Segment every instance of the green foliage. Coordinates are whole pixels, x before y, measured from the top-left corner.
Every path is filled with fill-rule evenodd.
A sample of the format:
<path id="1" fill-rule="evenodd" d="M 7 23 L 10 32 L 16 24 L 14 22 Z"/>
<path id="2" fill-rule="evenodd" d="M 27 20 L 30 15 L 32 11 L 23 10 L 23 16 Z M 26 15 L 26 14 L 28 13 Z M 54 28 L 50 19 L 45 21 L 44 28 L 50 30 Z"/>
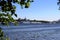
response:
<path id="1" fill-rule="evenodd" d="M 13 19 L 12 15 L 13 16 L 14 14 L 17 18 L 17 14 L 15 13 L 16 9 L 16 6 L 12 4 L 15 3 L 13 4 L 17 3 L 18 4 L 23 8 L 24 5 L 26 7 L 24 8 L 29 8 L 31 2 L 33 2 L 33 0 L 0 0 L 0 23 L 4 25 L 8 25 L 10 21 L 11 22 L 14 22 L 15 25 L 17 25 L 17 21 Z M 8 39 L 4 39 L 4 34 L 1 28 L 0 31 L 0 40 L 10 40 L 7 38 Z"/>
<path id="2" fill-rule="evenodd" d="M 0 40 L 9 40 L 9 38 L 8 37 L 4 37 L 4 33 L 0 27 Z"/>
<path id="3" fill-rule="evenodd" d="M 17 14 L 15 13 L 16 9 L 16 6 L 12 4 L 14 3 L 15 5 L 15 3 L 20 4 L 20 5 L 23 9 L 23 6 L 25 6 L 25 8 L 29 8 L 31 2 L 33 2 L 33 0 L 0 0 L 0 23 L 4 25 L 8 25 L 10 21 L 11 22 L 14 22 L 15 25 L 17 25 L 17 21 L 15 20 L 14 20 L 12 16 L 15 15 L 17 18 Z M 10 39 L 8 38 L 5 39 L 4 37 L 4 34 L 1 28 L 0 29 L 0 40 L 8 40 Z"/>
<path id="4" fill-rule="evenodd" d="M 17 14 L 15 13 L 16 9 L 16 7 L 17 6 L 13 5 L 13 2 L 15 4 L 16 3 L 20 5 L 22 9 L 24 5 L 25 8 L 29 8 L 31 2 L 33 2 L 33 0 L 0 0 L 0 22 L 3 24 L 8 25 L 8 22 L 14 22 L 15 24 L 15 21 L 12 16 L 15 15 L 17 18 Z M 2 13 L 1 14 L 1 12 L 2 12 Z"/>
<path id="5" fill-rule="evenodd" d="M 4 25 L 8 25 L 9 22 L 13 22 L 16 21 L 12 18 L 11 14 L 6 13 L 8 14 L 0 13 L 0 22 Z"/>

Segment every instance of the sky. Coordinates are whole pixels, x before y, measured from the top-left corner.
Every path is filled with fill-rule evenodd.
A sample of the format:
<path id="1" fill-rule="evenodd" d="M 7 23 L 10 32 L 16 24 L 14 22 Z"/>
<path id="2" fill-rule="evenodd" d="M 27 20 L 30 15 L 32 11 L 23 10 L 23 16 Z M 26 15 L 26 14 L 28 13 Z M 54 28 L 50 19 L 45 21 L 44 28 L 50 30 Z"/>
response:
<path id="1" fill-rule="evenodd" d="M 60 10 L 58 10 L 59 6 L 57 4 L 57 0 L 34 0 L 33 4 L 32 2 L 29 8 L 25 8 L 21 9 L 21 6 L 17 4 L 16 3 L 17 8 L 16 9 L 16 14 L 19 16 L 16 18 L 24 18 L 31 19 L 34 20 L 32 19 L 39 20 L 46 20 L 51 21 L 55 20 L 53 21 L 58 20 L 60 19 Z"/>

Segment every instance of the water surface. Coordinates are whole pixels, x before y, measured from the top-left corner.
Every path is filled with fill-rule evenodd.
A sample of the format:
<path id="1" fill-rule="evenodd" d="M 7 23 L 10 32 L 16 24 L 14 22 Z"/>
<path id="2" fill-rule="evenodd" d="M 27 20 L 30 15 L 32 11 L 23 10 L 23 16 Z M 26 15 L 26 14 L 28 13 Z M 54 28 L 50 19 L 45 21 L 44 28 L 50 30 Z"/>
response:
<path id="1" fill-rule="evenodd" d="M 1 25 L 0 28 L 1 26 L 5 34 L 6 35 L 12 40 L 60 40 L 60 24 L 21 24 L 17 26 L 12 25 L 8 26 L 9 27 Z"/>

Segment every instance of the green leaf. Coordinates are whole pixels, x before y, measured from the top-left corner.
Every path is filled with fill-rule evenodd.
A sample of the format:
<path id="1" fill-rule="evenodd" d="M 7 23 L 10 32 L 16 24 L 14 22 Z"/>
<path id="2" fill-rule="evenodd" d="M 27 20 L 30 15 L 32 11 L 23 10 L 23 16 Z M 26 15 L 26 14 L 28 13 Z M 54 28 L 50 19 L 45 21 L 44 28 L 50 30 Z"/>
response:
<path id="1" fill-rule="evenodd" d="M 25 8 L 29 8 L 30 4 L 30 2 L 26 2 L 28 3 L 25 3 Z"/>

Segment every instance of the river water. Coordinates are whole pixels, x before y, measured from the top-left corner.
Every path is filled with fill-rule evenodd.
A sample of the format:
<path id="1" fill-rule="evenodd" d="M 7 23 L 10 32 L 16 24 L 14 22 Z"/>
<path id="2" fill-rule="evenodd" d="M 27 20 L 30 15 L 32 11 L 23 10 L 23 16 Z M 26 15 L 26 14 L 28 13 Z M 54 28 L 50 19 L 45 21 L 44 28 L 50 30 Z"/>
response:
<path id="1" fill-rule="evenodd" d="M 17 26 L 15 26 L 11 24 L 10 26 L 5 26 L 1 25 L 0 27 L 2 27 L 3 32 L 4 30 L 5 35 L 9 37 L 10 39 L 11 40 L 60 40 L 60 24 L 20 24 Z"/>

